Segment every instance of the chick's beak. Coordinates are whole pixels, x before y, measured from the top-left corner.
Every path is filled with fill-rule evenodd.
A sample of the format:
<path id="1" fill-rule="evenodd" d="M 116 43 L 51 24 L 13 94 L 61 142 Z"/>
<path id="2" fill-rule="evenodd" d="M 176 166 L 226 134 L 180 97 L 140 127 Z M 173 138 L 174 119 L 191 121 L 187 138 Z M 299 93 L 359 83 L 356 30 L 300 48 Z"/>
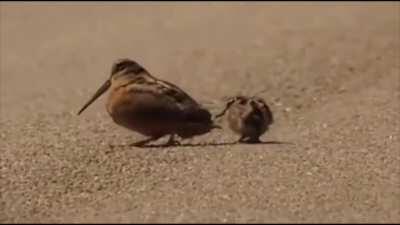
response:
<path id="1" fill-rule="evenodd" d="M 111 85 L 111 81 L 109 80 L 107 80 L 97 91 L 89 101 L 82 107 L 78 113 L 79 116 L 90 104 L 91 104 L 99 97 L 105 92 L 106 92 Z"/>

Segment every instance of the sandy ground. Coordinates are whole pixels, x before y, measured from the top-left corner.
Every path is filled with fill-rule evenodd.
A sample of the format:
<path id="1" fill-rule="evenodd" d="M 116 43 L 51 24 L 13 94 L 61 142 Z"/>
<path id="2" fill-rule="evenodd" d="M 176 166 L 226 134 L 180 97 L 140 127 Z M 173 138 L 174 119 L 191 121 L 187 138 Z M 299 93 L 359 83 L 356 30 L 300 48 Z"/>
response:
<path id="1" fill-rule="evenodd" d="M 395 3 L 378 4 L 340 3 L 320 5 L 279 3 L 271 4 L 188 3 L 142 4 L 81 3 L 75 6 L 71 3 L 3 3 L 0 7 L 1 104 L 0 153 L 0 223 L 33 222 L 170 222 L 263 222 L 400 222 L 400 78 L 400 5 Z M 175 83 L 201 102 L 216 102 L 223 97 L 241 93 L 252 94 L 262 89 L 268 89 L 261 96 L 268 102 L 277 120 L 261 140 L 289 142 L 293 144 L 271 144 L 249 145 L 229 144 L 239 138 L 228 129 L 217 131 L 182 142 L 193 143 L 192 147 L 138 148 L 125 146 L 144 137 L 115 125 L 105 111 L 105 96 L 97 101 L 80 116 L 75 113 L 109 75 L 111 65 L 116 59 L 125 57 L 137 60 L 156 76 Z M 220 104 L 207 105 L 213 113 L 220 109 Z"/>

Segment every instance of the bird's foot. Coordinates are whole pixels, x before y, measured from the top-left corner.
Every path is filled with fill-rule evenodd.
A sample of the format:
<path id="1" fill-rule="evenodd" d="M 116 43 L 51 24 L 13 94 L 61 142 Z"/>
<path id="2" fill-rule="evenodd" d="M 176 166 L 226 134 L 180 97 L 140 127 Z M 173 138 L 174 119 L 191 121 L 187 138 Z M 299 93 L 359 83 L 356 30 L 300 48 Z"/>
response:
<path id="1" fill-rule="evenodd" d="M 260 137 L 241 137 L 238 141 L 239 143 L 243 143 L 252 144 L 261 143 L 261 142 L 259 138 Z"/>
<path id="2" fill-rule="evenodd" d="M 146 145 L 146 144 L 150 142 L 158 139 L 160 137 L 153 137 L 140 141 L 135 142 L 129 145 L 129 146 L 133 147 L 131 146 L 138 147 L 142 147 Z"/>
<path id="3" fill-rule="evenodd" d="M 176 146 L 181 144 L 180 142 L 174 139 L 174 135 L 171 135 L 169 139 L 165 145 L 163 146 Z"/>

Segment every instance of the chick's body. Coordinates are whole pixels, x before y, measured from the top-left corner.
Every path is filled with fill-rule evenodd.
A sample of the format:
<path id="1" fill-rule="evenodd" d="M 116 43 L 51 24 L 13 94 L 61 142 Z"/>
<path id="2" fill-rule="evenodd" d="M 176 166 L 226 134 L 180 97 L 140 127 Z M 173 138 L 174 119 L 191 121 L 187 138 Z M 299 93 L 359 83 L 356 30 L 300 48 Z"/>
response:
<path id="1" fill-rule="evenodd" d="M 273 122 L 273 117 L 271 111 L 268 106 L 263 99 L 256 97 L 237 96 L 232 99 L 228 102 L 227 106 L 224 110 L 223 114 L 227 113 L 227 118 L 230 129 L 241 136 L 239 140 L 241 142 L 247 142 L 251 143 L 260 142 L 260 136 L 264 134 L 268 129 L 268 128 Z"/>

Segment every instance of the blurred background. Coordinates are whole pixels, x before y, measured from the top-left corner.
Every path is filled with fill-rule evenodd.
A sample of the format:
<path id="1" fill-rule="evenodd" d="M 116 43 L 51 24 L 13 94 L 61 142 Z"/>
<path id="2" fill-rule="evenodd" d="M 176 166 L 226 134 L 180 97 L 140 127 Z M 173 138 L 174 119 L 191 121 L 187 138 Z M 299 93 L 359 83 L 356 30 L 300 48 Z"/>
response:
<path id="1" fill-rule="evenodd" d="M 0 2 L 0 63 L 1 183 L 0 222 L 269 222 L 400 222 L 399 135 L 400 6 L 398 2 L 375 3 L 345 2 L 316 3 L 254 2 L 250 3 L 184 2 L 147 3 L 133 2 L 22 3 Z M 219 111 L 222 97 L 240 94 L 251 94 L 266 89 L 261 95 L 271 107 L 277 121 L 262 140 L 291 142 L 295 145 L 229 145 L 187 148 L 143 149 L 108 146 L 131 142 L 141 137 L 114 124 L 105 109 L 105 95 L 78 117 L 74 115 L 110 74 L 111 66 L 115 60 L 126 57 L 136 60 L 157 77 L 175 83 L 200 102 L 214 102 L 208 106 L 212 112 Z M 193 142 L 215 142 L 233 141 L 238 138 L 228 129 L 196 138 Z"/>

